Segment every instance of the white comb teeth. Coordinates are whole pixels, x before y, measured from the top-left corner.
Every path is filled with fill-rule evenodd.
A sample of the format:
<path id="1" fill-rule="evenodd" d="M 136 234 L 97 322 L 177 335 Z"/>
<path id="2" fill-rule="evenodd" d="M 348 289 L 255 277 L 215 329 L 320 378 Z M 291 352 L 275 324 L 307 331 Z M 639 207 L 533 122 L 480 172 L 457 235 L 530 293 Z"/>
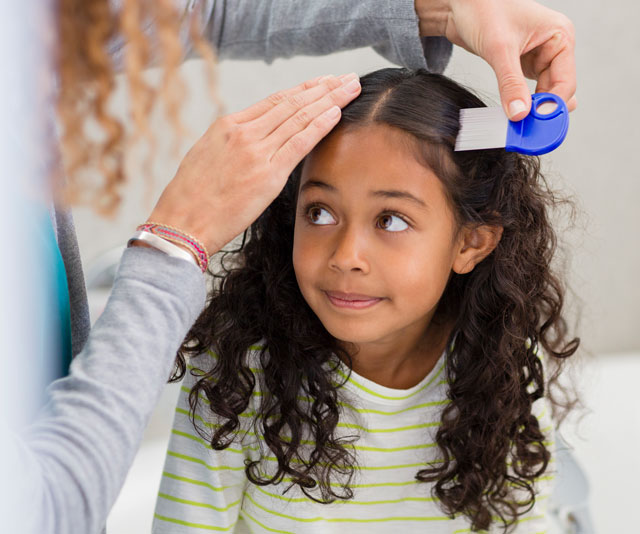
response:
<path id="1" fill-rule="evenodd" d="M 460 110 L 460 129 L 456 140 L 455 151 L 476 150 L 481 149 L 504 148 L 506 143 L 508 123 L 508 119 L 501 107 L 483 107 L 481 108 L 469 108 Z"/>
<path id="2" fill-rule="evenodd" d="M 565 102 L 558 96 L 551 93 L 534 93 L 532 97 L 531 107 L 528 115 L 520 121 L 509 121 L 501 107 L 487 107 L 460 109 L 459 122 L 460 127 L 455 146 L 456 151 L 504 148 L 507 152 L 517 152 L 527 155 L 535 156 L 548 153 L 558 147 L 566 137 L 569 124 L 569 113 Z"/>

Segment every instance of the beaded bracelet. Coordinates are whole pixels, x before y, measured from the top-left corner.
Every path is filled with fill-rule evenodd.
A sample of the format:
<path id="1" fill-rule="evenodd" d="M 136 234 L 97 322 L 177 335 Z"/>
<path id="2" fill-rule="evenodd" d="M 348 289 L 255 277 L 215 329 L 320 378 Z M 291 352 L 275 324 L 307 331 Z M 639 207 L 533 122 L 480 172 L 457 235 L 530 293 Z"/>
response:
<path id="1" fill-rule="evenodd" d="M 202 272 L 206 272 L 209 261 L 209 255 L 204 245 L 194 237 L 178 229 L 173 227 L 152 222 L 147 222 L 138 226 L 136 230 L 150 233 L 158 236 L 170 242 L 184 247 L 191 251 L 195 257 Z"/>

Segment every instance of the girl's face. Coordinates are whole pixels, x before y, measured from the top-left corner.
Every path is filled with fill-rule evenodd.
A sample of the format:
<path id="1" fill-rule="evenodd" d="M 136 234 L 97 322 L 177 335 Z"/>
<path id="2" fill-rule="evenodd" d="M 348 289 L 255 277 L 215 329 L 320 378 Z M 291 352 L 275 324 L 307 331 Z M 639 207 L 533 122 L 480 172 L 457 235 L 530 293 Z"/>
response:
<path id="1" fill-rule="evenodd" d="M 323 141 L 306 160 L 301 177 L 294 233 L 293 262 L 298 284 L 305 299 L 331 335 L 342 341 L 363 345 L 405 346 L 408 339 L 419 340 L 426 331 L 452 271 L 467 272 L 469 260 L 468 234 L 458 230 L 451 207 L 441 183 L 434 173 L 416 160 L 406 134 L 387 126 L 375 125 L 348 130 L 338 130 Z"/>

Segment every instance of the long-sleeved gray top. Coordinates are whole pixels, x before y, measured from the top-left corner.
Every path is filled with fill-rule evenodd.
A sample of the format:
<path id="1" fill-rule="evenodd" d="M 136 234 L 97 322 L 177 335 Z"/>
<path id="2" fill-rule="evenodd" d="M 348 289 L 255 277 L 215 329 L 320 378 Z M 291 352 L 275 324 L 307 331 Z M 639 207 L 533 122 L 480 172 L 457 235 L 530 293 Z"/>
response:
<path id="1" fill-rule="evenodd" d="M 67 272 L 71 302 L 73 360 L 70 375 L 51 384 L 47 408 L 25 433 L 4 435 L 9 462 L 19 467 L 20 479 L 0 481 L 13 487 L 5 510 L 20 516 L 2 520 L 4 524 L 16 524 L 23 533 L 88 534 L 100 532 L 123 484 L 155 404 L 170 373 L 177 350 L 204 305 L 206 294 L 204 277 L 195 266 L 152 249 L 133 247 L 124 252 L 110 299 L 89 335 L 89 315 L 78 247 L 70 213 L 59 209 L 52 218 Z M 202 8 L 207 17 L 206 37 L 217 49 L 220 58 L 273 59 L 297 54 L 320 55 L 369 45 L 392 62 L 414 68 L 424 67 L 436 72 L 445 69 L 452 45 L 442 38 L 420 39 L 413 0 L 325 0 L 321 1 L 269 0 L 178 0 L 188 10 Z"/>

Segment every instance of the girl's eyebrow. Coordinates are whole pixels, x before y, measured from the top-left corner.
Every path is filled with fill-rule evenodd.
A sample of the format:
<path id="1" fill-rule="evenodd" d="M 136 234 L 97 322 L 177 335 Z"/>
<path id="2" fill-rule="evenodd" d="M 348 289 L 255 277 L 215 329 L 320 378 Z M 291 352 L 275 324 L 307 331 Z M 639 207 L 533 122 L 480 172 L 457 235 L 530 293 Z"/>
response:
<path id="1" fill-rule="evenodd" d="M 395 198 L 407 200 L 411 201 L 417 204 L 426 209 L 428 209 L 427 205 L 420 199 L 407 191 L 397 190 L 378 190 L 376 191 L 371 191 L 370 196 L 380 197 L 387 198 Z"/>
<path id="2" fill-rule="evenodd" d="M 402 199 L 411 201 L 419 205 L 423 208 L 428 209 L 427 205 L 420 199 L 407 191 L 399 190 L 378 190 L 369 192 L 370 196 L 386 198 Z M 315 179 L 310 179 L 303 184 L 300 189 L 300 193 L 312 188 L 318 188 L 326 190 L 330 192 L 337 192 L 337 188 L 323 181 Z"/>
<path id="3" fill-rule="evenodd" d="M 327 190 L 331 192 L 337 192 L 337 189 L 333 186 L 327 183 L 320 180 L 314 179 L 310 179 L 303 184 L 300 188 L 300 193 L 312 188 L 316 187 L 318 188 Z"/>

